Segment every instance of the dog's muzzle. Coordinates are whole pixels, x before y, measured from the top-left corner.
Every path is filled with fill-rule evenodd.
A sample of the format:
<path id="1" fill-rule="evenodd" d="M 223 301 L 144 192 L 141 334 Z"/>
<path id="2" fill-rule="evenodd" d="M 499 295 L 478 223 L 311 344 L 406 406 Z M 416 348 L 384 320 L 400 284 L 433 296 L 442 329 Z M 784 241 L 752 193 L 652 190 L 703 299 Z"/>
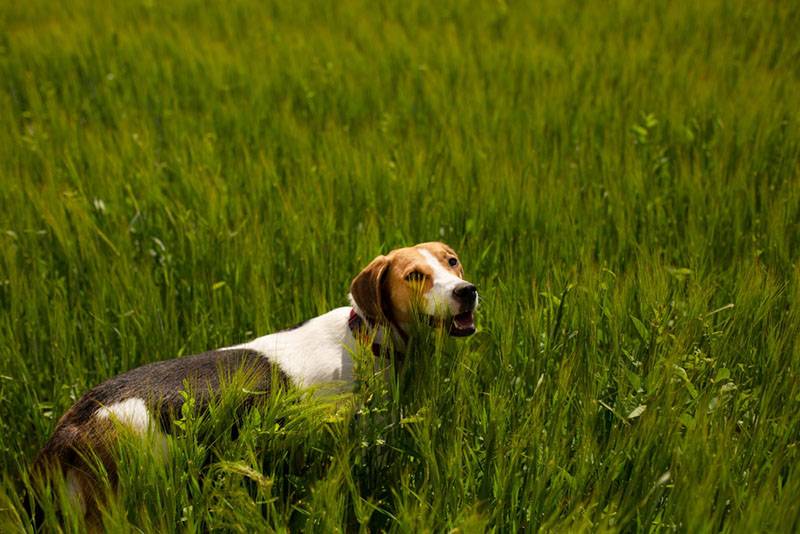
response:
<path id="1" fill-rule="evenodd" d="M 452 316 L 449 327 L 449 335 L 457 337 L 464 337 L 474 334 L 476 330 L 474 318 L 474 312 L 478 299 L 477 289 L 473 284 L 466 282 L 453 289 L 453 297 L 460 305 L 462 311 Z"/>

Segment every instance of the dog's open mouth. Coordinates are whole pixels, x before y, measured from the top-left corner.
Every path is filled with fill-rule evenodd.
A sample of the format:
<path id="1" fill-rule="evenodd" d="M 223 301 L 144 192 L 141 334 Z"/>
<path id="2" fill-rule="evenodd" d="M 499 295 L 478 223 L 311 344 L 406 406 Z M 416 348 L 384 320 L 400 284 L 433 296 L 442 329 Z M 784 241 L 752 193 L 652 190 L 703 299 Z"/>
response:
<path id="1" fill-rule="evenodd" d="M 447 319 L 437 318 L 433 316 L 427 316 L 429 325 L 436 328 L 443 328 L 447 327 L 449 335 L 456 337 L 464 337 L 474 334 L 476 330 L 474 319 L 474 310 L 470 310 L 454 315 Z"/>
<path id="2" fill-rule="evenodd" d="M 453 316 L 450 326 L 449 333 L 451 336 L 460 337 L 472 335 L 476 330 L 473 311 L 469 311 L 463 312 Z"/>

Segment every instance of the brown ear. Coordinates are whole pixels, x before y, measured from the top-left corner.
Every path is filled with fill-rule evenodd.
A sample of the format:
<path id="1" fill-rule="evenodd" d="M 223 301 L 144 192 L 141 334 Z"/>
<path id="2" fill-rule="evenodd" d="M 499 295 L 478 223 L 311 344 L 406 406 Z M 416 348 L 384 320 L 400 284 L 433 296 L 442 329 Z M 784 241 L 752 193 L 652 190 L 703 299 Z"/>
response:
<path id="1" fill-rule="evenodd" d="M 389 260 L 386 256 L 381 255 L 376 258 L 353 279 L 350 287 L 350 291 L 355 302 L 368 319 L 373 322 L 383 322 L 388 320 L 385 311 L 383 286 L 385 277 L 388 272 Z"/>

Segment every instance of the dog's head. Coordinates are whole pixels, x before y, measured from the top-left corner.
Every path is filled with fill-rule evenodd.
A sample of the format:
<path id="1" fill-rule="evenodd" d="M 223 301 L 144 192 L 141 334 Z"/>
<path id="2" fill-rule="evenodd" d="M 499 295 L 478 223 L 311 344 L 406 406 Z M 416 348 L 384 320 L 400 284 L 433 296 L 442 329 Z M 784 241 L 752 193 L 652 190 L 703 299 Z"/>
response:
<path id="1" fill-rule="evenodd" d="M 458 256 L 449 246 L 439 242 L 430 242 L 394 250 L 386 255 L 378 256 L 353 279 L 350 289 L 350 299 L 354 306 L 365 318 L 374 323 L 388 323 L 406 333 L 414 317 L 425 317 L 432 325 L 446 327 L 452 336 L 469 336 L 475 332 L 474 311 L 478 302 L 477 289 L 473 284 L 463 279 L 464 271 Z"/>

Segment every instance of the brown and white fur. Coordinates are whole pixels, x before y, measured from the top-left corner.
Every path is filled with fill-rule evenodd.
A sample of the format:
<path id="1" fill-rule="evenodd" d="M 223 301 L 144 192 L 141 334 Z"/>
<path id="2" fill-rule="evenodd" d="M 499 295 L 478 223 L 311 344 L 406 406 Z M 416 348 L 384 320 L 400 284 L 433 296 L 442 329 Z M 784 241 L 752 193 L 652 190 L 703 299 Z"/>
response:
<path id="1" fill-rule="evenodd" d="M 309 320 L 297 327 L 261 337 L 245 343 L 201 354 L 153 363 L 132 370 L 108 380 L 89 391 L 61 417 L 52 436 L 40 453 L 37 464 L 40 468 L 59 469 L 64 473 L 72 498 L 85 510 L 95 491 L 91 470 L 86 461 L 87 452 L 101 460 L 113 483 L 115 471 L 111 454 L 121 426 L 133 433 L 163 441 L 175 415 L 179 415 L 184 398 L 181 393 L 189 383 L 200 410 L 212 400 L 227 377 L 245 366 L 253 380 L 248 390 L 266 392 L 277 383 L 290 383 L 301 388 L 333 385 L 353 389 L 353 354 L 358 343 L 368 339 L 380 343 L 392 338 L 392 346 L 402 352 L 414 317 L 428 316 L 429 324 L 449 329 L 450 335 L 467 336 L 475 331 L 473 312 L 478 300 L 476 287 L 463 279 L 463 269 L 455 252 L 444 243 L 431 242 L 396 250 L 376 258 L 353 279 L 349 296 L 352 307 L 341 307 Z M 357 335 L 353 319 L 366 331 L 367 336 Z"/>

